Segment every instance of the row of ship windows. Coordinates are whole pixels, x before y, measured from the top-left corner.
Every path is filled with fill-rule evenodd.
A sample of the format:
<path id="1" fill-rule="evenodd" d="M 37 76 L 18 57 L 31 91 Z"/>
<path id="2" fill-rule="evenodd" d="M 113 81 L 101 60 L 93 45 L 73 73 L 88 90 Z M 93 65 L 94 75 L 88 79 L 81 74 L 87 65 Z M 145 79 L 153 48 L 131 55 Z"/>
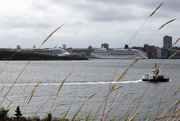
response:
<path id="1" fill-rule="evenodd" d="M 101 56 L 105 56 L 116 55 L 114 56 L 121 55 L 136 55 L 134 54 L 95 54 Z"/>

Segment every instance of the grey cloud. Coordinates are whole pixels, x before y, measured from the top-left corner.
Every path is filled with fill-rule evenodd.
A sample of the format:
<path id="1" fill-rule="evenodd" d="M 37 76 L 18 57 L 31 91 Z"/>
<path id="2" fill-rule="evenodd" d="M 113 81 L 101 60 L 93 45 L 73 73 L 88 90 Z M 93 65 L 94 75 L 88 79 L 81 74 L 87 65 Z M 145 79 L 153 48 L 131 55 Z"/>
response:
<path id="1" fill-rule="evenodd" d="M 67 0 L 64 2 L 60 0 L 53 0 L 53 1 L 58 3 L 59 4 L 64 4 L 70 7 L 71 9 L 76 10 L 73 12 L 79 13 L 83 13 L 84 18 L 88 20 L 89 21 L 106 22 L 119 21 L 127 21 L 131 20 L 140 19 L 140 17 L 145 18 L 143 17 L 148 17 L 162 1 L 142 0 L 135 0 L 137 1 L 131 0 L 85 0 L 83 4 L 83 2 L 71 1 Z M 165 1 L 165 2 L 162 7 L 158 10 L 158 16 L 154 16 L 157 17 L 170 17 L 168 10 L 169 11 L 171 11 L 173 15 L 173 13 L 177 13 L 176 10 L 178 8 L 172 7 L 180 2 L 177 2 L 179 1 L 173 2 Z M 134 7 L 138 7 L 143 10 L 144 10 L 144 14 L 141 15 L 143 16 L 136 16 L 133 12 Z M 149 15 L 146 13 L 145 12 L 145 11 L 149 11 Z M 108 6 L 109 7 L 104 6 L 100 6 L 103 5 L 103 4 Z M 172 4 L 169 6 L 167 5 Z"/>
<path id="2" fill-rule="evenodd" d="M 161 2 L 165 2 L 146 24 L 140 32 L 135 39 L 137 38 L 140 40 L 144 40 L 148 37 L 143 37 L 145 33 L 151 34 L 151 31 L 154 31 L 167 20 L 174 18 L 178 18 L 180 10 L 179 8 L 180 0 L 49 0 L 45 1 L 41 0 L 36 2 L 30 2 L 27 9 L 22 8 L 23 12 L 18 11 L 16 15 L 12 15 L 10 12 L 7 16 L 3 13 L 0 14 L 1 16 L 0 24 L 2 32 L 6 31 L 8 33 L 10 30 L 13 37 L 9 38 L 4 37 L 5 40 L 15 38 L 19 41 L 22 35 L 26 40 L 30 41 L 34 39 L 43 40 L 43 39 L 39 37 L 43 34 L 43 38 L 51 32 L 58 26 L 64 23 L 67 23 L 62 29 L 55 34 L 53 36 L 51 39 L 57 40 L 57 44 L 61 45 L 62 42 L 73 47 L 77 47 L 81 43 L 82 45 L 78 47 L 83 47 L 84 41 L 86 41 L 90 45 L 92 41 L 95 46 L 100 45 L 101 42 L 108 41 L 110 45 L 114 45 L 114 48 L 119 39 L 126 43 L 128 43 L 125 41 L 130 39 L 138 28 L 145 20 L 155 9 Z M 178 29 L 179 24 L 178 21 L 172 23 L 166 27 L 171 27 L 174 29 L 168 29 L 168 31 L 173 30 L 174 33 L 178 33 L 179 27 Z M 25 36 L 32 32 L 32 36 L 28 37 Z M 171 26 L 174 24 L 178 27 L 175 29 Z M 53 42 L 45 44 L 49 46 L 51 43 L 53 47 Z M 136 44 L 144 44 L 138 41 Z M 26 31 L 21 35 L 23 30 Z M 35 33 L 40 30 L 42 32 Z M 162 31 L 162 35 L 166 33 Z M 20 42 L 22 42 L 23 38 L 22 39 Z"/>
<path id="3" fill-rule="evenodd" d="M 25 16 L 18 16 L 14 17 L 8 16 L 4 16 L 4 19 L 1 20 L 2 24 L 0 24 L 3 29 L 7 29 L 20 28 L 49 28 L 50 26 L 50 24 L 45 21 L 44 21 L 40 19 L 39 20 L 28 16 L 27 17 Z"/>

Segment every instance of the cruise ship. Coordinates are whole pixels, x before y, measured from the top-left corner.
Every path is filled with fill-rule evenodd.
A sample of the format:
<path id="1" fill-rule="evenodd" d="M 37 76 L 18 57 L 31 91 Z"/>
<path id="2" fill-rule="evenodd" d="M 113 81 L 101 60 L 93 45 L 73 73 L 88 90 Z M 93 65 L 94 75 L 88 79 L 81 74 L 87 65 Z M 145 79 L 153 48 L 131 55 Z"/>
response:
<path id="1" fill-rule="evenodd" d="M 69 55 L 68 51 L 61 48 L 43 48 L 41 49 L 31 48 L 29 49 L 20 49 L 19 52 L 22 53 L 33 53 L 46 55 L 59 56 L 68 56 Z"/>
<path id="2" fill-rule="evenodd" d="M 91 58 L 102 59 L 135 59 L 135 58 L 140 56 L 141 59 L 148 59 L 147 55 L 146 54 L 146 53 L 136 49 L 127 49 L 129 48 L 125 49 L 108 49 L 108 50 L 105 48 L 101 48 L 103 49 L 98 49 L 94 50 L 91 54 Z"/>

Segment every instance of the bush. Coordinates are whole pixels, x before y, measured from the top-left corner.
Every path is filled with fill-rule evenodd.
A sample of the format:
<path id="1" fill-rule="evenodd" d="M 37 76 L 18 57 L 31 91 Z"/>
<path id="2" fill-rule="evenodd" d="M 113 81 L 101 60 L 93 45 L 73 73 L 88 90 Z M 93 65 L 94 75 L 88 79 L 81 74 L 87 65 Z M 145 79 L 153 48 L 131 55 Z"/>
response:
<path id="1" fill-rule="evenodd" d="M 7 114 L 9 110 L 8 109 L 4 109 L 2 106 L 0 109 L 0 120 L 2 120 L 2 121 L 8 118 Z"/>

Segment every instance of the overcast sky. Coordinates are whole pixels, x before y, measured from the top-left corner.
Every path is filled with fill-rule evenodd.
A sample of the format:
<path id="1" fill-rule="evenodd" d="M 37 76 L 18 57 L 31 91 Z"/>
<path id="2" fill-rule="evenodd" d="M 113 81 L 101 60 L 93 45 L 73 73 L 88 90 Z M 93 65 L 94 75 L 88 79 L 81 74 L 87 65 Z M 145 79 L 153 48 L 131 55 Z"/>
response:
<path id="1" fill-rule="evenodd" d="M 0 0 L 0 48 L 14 48 L 18 45 L 21 45 L 22 48 L 30 48 L 36 45 L 36 47 L 40 47 L 41 44 L 51 32 L 53 32 L 56 28 L 65 23 L 65 25 L 52 35 L 42 47 L 52 47 L 57 46 L 61 47 L 65 43 L 67 47 L 80 48 L 85 48 L 90 45 L 93 47 L 99 47 L 103 43 L 108 43 L 111 48 L 122 48 L 126 44 L 128 44 L 134 35 L 138 30 L 143 23 L 147 20 L 147 21 L 140 30 L 129 45 L 130 47 L 135 46 L 143 46 L 146 41 L 151 37 L 152 38 L 146 44 L 162 47 L 163 41 L 163 36 L 167 35 L 172 36 L 174 43 L 180 36 L 180 0 Z M 165 27 L 158 31 L 156 30 L 162 25 L 173 18 L 177 18 L 178 19 L 168 24 Z M 149 16 L 163 1 L 164 3 L 156 12 L 152 17 L 148 18 Z M 179 42 L 176 46 L 180 46 Z"/>

